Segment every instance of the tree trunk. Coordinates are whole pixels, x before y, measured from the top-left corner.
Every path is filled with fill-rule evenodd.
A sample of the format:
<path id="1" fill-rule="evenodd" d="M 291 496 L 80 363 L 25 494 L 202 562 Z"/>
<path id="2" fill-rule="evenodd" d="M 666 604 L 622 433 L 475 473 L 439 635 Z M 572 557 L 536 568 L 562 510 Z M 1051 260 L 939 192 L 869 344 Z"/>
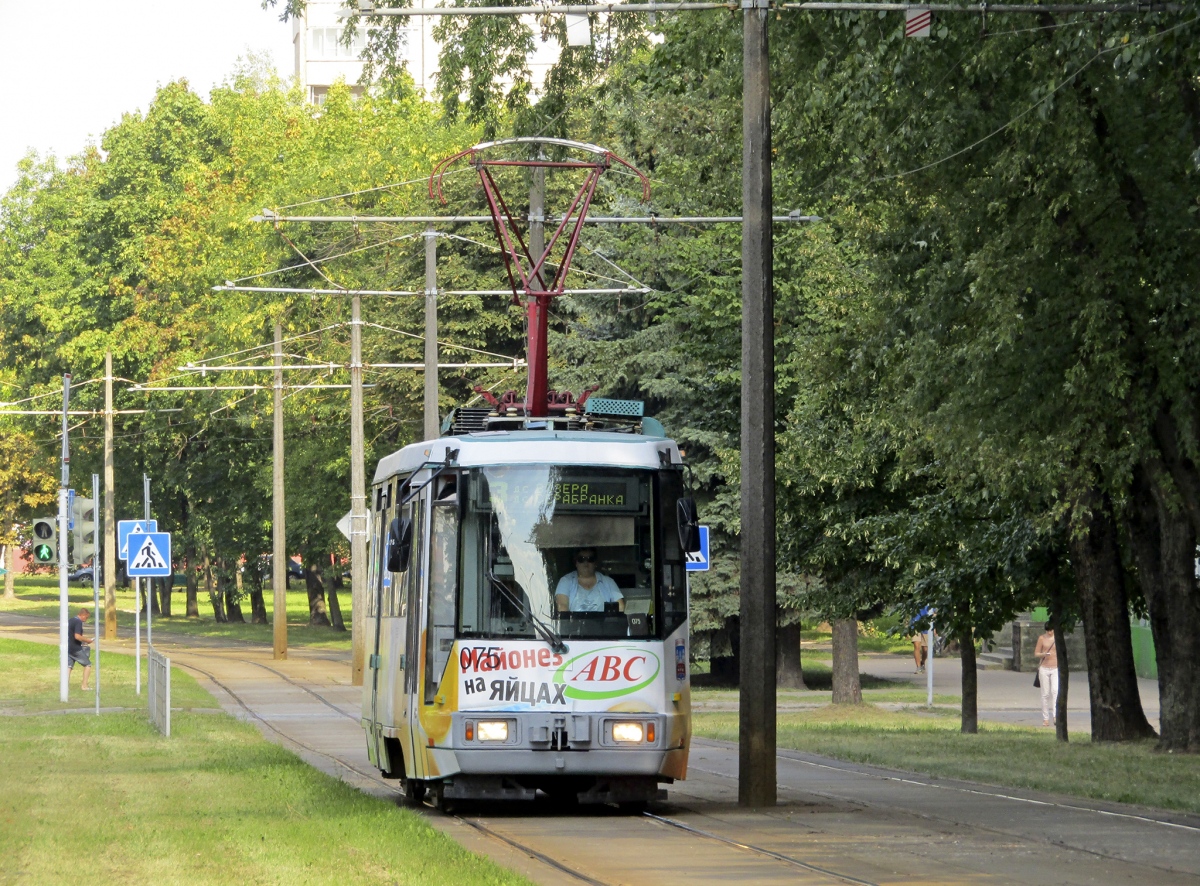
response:
<path id="1" fill-rule="evenodd" d="M 160 589 L 160 608 L 163 617 L 171 617 L 172 613 L 172 600 L 174 584 L 174 572 L 170 575 L 162 579 L 162 583 Z"/>
<path id="2" fill-rule="evenodd" d="M 156 586 L 158 579 L 154 578 L 144 578 L 142 582 L 143 595 L 142 599 L 143 613 L 148 606 L 151 610 L 151 615 L 157 619 L 161 614 Z"/>
<path id="3" fill-rule="evenodd" d="M 862 697 L 858 658 L 858 623 L 856 619 L 832 619 L 832 703 L 837 704 L 862 704 Z"/>
<path id="4" fill-rule="evenodd" d="M 15 545 L 7 545 L 4 549 L 4 562 L 5 566 L 4 587 L 4 599 L 7 601 L 15 601 L 15 559 L 18 554 L 18 547 Z"/>
<path id="5" fill-rule="evenodd" d="M 967 734 L 976 734 L 978 730 L 978 675 L 973 627 L 969 625 L 970 617 L 970 600 L 965 600 L 959 603 L 958 621 L 963 625 L 956 634 L 958 640 L 961 666 L 961 719 L 960 732 Z"/>
<path id="6" fill-rule="evenodd" d="M 740 643 L 741 637 L 739 616 L 734 616 L 726 619 L 725 626 L 725 635 L 729 642 L 730 652 L 729 656 L 723 656 L 710 658 L 710 673 L 712 678 L 717 685 L 738 686 L 740 679 Z"/>
<path id="7" fill-rule="evenodd" d="M 324 579 L 320 563 L 318 561 L 306 565 L 305 574 L 310 614 L 309 624 L 313 626 L 331 626 L 327 612 Z"/>
<path id="8" fill-rule="evenodd" d="M 185 572 L 186 592 L 186 617 L 199 617 L 198 602 L 198 585 L 196 571 L 194 567 L 196 560 L 195 547 L 190 547 L 187 552 Z"/>
<path id="9" fill-rule="evenodd" d="M 1156 736 L 1141 707 L 1134 668 L 1128 607 L 1123 568 L 1117 543 L 1117 530 L 1108 496 L 1095 488 L 1084 493 L 1079 503 L 1087 512 L 1072 529 L 1069 543 L 1084 629 L 1089 667 L 1089 690 L 1093 741 L 1128 741 Z"/>
<path id="10" fill-rule="evenodd" d="M 345 626 L 341 612 L 338 592 L 343 586 L 343 580 L 337 568 L 335 563 L 331 562 L 329 597 L 329 611 L 331 626 L 336 630 L 345 631 Z"/>
<path id="11" fill-rule="evenodd" d="M 1172 484 L 1157 464 L 1149 463 L 1135 469 L 1128 532 L 1140 587 L 1146 600 L 1155 647 L 1160 699 L 1160 748 L 1167 750 L 1200 750 L 1200 644 L 1196 643 L 1200 624 L 1194 568 L 1196 533 L 1189 516 L 1174 507 Z"/>
<path id="12" fill-rule="evenodd" d="M 215 621 L 219 623 L 227 622 L 222 595 L 214 586 L 212 563 L 207 551 L 203 554 L 202 567 L 204 578 L 205 589 L 213 609 Z"/>
<path id="13" fill-rule="evenodd" d="M 1050 601 L 1050 620 L 1053 626 L 1059 673 L 1059 690 L 1056 705 L 1055 717 L 1056 735 L 1057 740 L 1065 743 L 1069 741 L 1067 710 L 1070 671 L 1069 666 L 1068 651 L 1063 628 L 1065 605 L 1061 588 L 1055 584 Z"/>
<path id="14" fill-rule="evenodd" d="M 776 641 L 777 659 L 776 668 L 777 684 L 778 688 L 797 689 L 806 689 L 803 677 L 801 657 L 801 623 L 798 621 L 790 625 L 776 627 Z"/>
<path id="15" fill-rule="evenodd" d="M 266 616 L 263 584 L 260 573 L 251 573 L 250 588 L 249 594 L 251 602 L 252 615 L 251 620 L 253 624 L 268 624 L 267 614 Z M 245 568 L 250 568 L 247 558 L 243 573 Z"/>
<path id="16" fill-rule="evenodd" d="M 226 614 L 227 621 L 231 623 L 246 623 L 240 604 L 241 590 L 240 572 L 235 572 L 235 580 L 230 582 L 226 568 L 227 564 L 222 560 L 220 574 L 220 584 L 224 594 Z"/>

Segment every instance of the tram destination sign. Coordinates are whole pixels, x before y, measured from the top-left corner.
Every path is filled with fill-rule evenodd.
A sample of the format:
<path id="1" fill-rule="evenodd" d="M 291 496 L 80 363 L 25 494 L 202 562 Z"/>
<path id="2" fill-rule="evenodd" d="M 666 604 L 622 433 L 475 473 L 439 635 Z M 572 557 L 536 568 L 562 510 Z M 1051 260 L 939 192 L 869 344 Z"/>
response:
<path id="1" fill-rule="evenodd" d="M 635 485 L 631 480 L 620 478 L 576 478 L 554 483 L 554 499 L 556 507 L 565 509 L 578 508 L 614 510 L 637 510 L 638 504 Z"/>
<path id="2" fill-rule="evenodd" d="M 634 513 L 643 510 L 642 497 L 639 493 L 639 479 L 635 477 L 616 477 L 609 475 L 572 475 L 551 478 L 553 500 L 556 512 L 613 512 Z M 492 495 L 512 501 L 536 501 L 545 488 L 534 480 L 522 477 L 514 480 L 493 480 L 494 489 L 489 488 L 489 484 L 481 483 L 479 508 L 490 509 Z"/>

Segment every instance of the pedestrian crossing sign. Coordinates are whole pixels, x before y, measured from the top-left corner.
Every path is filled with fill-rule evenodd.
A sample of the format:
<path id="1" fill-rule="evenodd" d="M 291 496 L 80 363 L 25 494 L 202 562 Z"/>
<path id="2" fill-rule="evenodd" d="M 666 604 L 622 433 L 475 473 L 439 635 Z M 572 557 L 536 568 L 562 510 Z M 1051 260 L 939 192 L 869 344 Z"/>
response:
<path id="1" fill-rule="evenodd" d="M 124 520 L 118 521 L 118 555 L 120 560 L 128 560 L 128 539 L 131 534 L 143 534 L 157 532 L 157 520 Z"/>
<path id="2" fill-rule="evenodd" d="M 698 526 L 699 532 L 700 550 L 695 552 L 687 552 L 686 557 L 686 571 L 708 571 L 710 567 L 709 526 Z"/>
<path id="3" fill-rule="evenodd" d="M 164 577 L 172 574 L 170 533 L 162 532 L 131 533 L 128 538 L 128 548 L 129 552 L 127 574 L 131 577 Z"/>

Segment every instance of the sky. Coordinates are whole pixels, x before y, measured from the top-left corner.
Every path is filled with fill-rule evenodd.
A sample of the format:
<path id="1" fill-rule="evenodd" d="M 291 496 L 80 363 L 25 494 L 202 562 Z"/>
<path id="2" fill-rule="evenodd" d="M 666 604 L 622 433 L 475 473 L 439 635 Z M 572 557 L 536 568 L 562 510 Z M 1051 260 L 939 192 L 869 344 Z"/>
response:
<path id="1" fill-rule="evenodd" d="M 276 69 L 287 78 L 294 72 L 290 23 L 280 22 L 278 8 L 262 9 L 260 0 L 55 0 L 50 4 L 33 0 L 0 0 L 0 82 L 9 84 L 0 131 L 0 192 L 7 191 L 17 179 L 16 164 L 31 148 L 42 156 L 53 154 L 62 159 L 80 152 L 128 112 L 145 111 L 159 86 L 185 77 L 194 91 L 206 97 L 211 88 L 229 78 L 239 58 L 252 51 L 273 58 Z"/>

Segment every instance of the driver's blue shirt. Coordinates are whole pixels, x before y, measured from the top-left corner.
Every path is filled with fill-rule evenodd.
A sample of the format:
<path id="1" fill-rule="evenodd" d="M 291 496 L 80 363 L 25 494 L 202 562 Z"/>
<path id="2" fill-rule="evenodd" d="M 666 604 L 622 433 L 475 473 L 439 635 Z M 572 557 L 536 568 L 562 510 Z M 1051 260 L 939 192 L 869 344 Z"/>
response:
<path id="1" fill-rule="evenodd" d="M 556 594 L 568 597 L 568 610 L 579 612 L 603 612 L 605 603 L 620 602 L 623 597 L 614 580 L 597 571 L 595 585 L 590 589 L 582 587 L 578 581 L 578 573 L 573 571 L 561 577 L 556 588 Z"/>

